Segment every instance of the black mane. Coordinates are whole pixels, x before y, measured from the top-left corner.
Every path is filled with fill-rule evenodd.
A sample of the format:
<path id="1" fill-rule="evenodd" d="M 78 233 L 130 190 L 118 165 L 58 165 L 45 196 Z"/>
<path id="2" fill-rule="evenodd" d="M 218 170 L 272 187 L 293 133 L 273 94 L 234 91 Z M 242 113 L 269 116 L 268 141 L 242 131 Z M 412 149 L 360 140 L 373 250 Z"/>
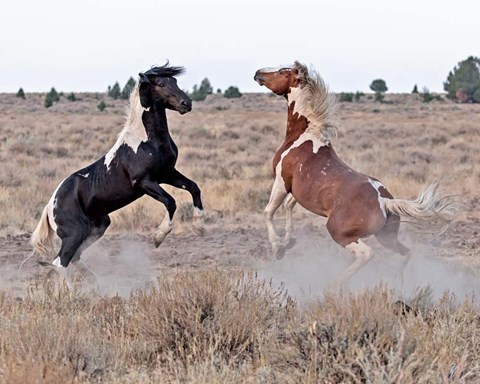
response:
<path id="1" fill-rule="evenodd" d="M 149 76 L 171 77 L 176 77 L 174 76 L 181 75 L 185 71 L 184 67 L 174 66 L 169 66 L 169 65 L 168 61 L 165 65 L 158 67 L 153 67 L 149 70 L 143 73 L 144 75 Z"/>

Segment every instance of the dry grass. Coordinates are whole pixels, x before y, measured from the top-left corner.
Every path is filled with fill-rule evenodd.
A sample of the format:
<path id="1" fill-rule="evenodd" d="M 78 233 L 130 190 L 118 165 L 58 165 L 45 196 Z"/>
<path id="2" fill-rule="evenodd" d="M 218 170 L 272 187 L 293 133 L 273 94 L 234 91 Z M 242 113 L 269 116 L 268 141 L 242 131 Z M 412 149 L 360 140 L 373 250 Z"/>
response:
<path id="1" fill-rule="evenodd" d="M 139 382 L 207 383 L 224 382 L 386 383 L 477 382 L 480 378 L 480 319 L 477 311 L 468 300 L 462 305 L 456 304 L 448 294 L 435 303 L 426 291 L 420 291 L 408 300 L 413 309 L 404 314 L 395 303 L 395 295 L 385 287 L 378 287 L 360 294 L 326 293 L 323 301 L 299 306 L 282 289 L 243 273 L 207 270 L 203 271 L 184 271 L 160 276 L 156 285 L 133 294 L 127 300 L 117 297 L 96 299 L 63 289 L 57 290 L 47 286 L 43 291 L 19 300 L 4 296 L 0 299 L 1 324 L 0 377 L 4 383 L 52 383 L 81 382 L 130 383 Z"/>
<path id="2" fill-rule="evenodd" d="M 220 268 L 208 271 L 185 269 L 161 274 L 153 287 L 133 293 L 129 298 L 111 297 L 97 298 L 45 284 L 31 289 L 22 300 L 0 292 L 0 381 L 10 383 L 161 383 L 281 383 L 403 383 L 480 382 L 479 310 L 471 301 L 460 305 L 448 294 L 435 302 L 426 289 L 405 300 L 413 309 L 407 313 L 395 303 L 398 298 L 385 286 L 356 294 L 326 293 L 321 302 L 299 304 L 284 291 L 245 273 Z M 388 95 L 389 104 L 378 104 L 367 100 L 357 104 L 341 103 L 338 113 L 338 138 L 333 142 L 340 157 L 358 170 L 379 178 L 396 197 L 413 198 L 424 184 L 442 177 L 446 193 L 461 195 L 466 209 L 444 238 L 447 260 L 479 272 L 480 220 L 478 192 L 480 176 L 478 164 L 480 148 L 479 106 L 436 102 L 425 104 L 411 95 Z M 177 168 L 197 182 L 202 190 L 209 228 L 235 228 L 246 223 L 264 232 L 260 213 L 268 200 L 271 183 L 271 157 L 283 138 L 285 126 L 285 100 L 264 94 L 252 94 L 231 101 L 212 94 L 205 102 L 195 103 L 193 112 L 184 116 L 169 113 L 170 130 L 181 151 Z M 95 109 L 100 99 L 91 94 L 82 94 L 80 103 L 63 100 L 48 110 L 43 107 L 43 95 L 27 94 L 26 102 L 10 94 L 0 94 L 0 235 L 3 239 L 31 233 L 51 193 L 64 177 L 102 156 L 113 144 L 123 122 L 123 101 L 110 101 L 104 114 Z M 141 233 L 148 235 L 158 226 L 165 212 L 163 206 L 150 199 L 144 198 L 112 215 L 113 223 L 107 234 Z M 192 200 L 186 192 L 166 187 L 179 202 L 175 231 L 179 238 L 189 230 Z M 297 218 L 307 216 L 300 209 L 296 211 Z"/>

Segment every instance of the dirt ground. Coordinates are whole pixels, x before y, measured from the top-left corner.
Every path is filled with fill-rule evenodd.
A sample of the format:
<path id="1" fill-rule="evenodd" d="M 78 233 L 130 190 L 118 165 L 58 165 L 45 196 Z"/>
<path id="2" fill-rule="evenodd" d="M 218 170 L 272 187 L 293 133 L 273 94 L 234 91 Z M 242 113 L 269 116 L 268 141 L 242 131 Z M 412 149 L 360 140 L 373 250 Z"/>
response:
<path id="1" fill-rule="evenodd" d="M 82 258 L 97 276 L 100 289 L 96 293 L 102 295 L 128 297 L 132 290 L 144 288 L 155 281 L 162 272 L 175 269 L 203 269 L 207 268 L 230 269 L 239 269 L 256 274 L 279 285 L 285 285 L 291 294 L 299 299 L 318 299 L 325 289 L 335 288 L 336 276 L 353 261 L 352 255 L 334 243 L 326 231 L 324 219 L 296 207 L 295 223 L 297 243 L 282 260 L 275 260 L 271 254 L 261 216 L 252 215 L 251 222 L 247 225 L 243 220 L 221 219 L 216 223 L 208 225 L 206 235 L 201 237 L 188 230 L 171 233 L 160 247 L 155 248 L 150 236 L 137 234 L 127 235 L 107 234 L 83 254 Z M 366 241 L 374 247 L 375 258 L 350 281 L 350 289 L 357 289 L 387 284 L 401 295 L 409 295 L 422 286 L 429 286 L 435 295 L 440 296 L 446 291 L 454 292 L 461 301 L 465 295 L 480 294 L 480 282 L 477 269 L 465 266 L 457 261 L 470 253 L 473 258 L 480 245 L 480 222 L 473 220 L 467 223 L 468 218 L 452 225 L 447 234 L 441 238 L 417 238 L 408 229 L 408 225 L 402 225 L 401 240 L 412 249 L 414 255 L 409 263 L 403 281 L 400 275 L 401 257 L 385 250 L 372 237 Z M 49 272 L 48 267 L 38 266 L 36 255 L 26 261 L 19 271 L 20 265 L 32 252 L 29 242 L 29 234 L 2 239 L 0 244 L 1 288 L 5 293 L 20 297 L 41 288 L 45 279 L 59 279 L 58 275 Z M 83 278 L 75 268 L 70 267 L 70 276 L 83 289 L 92 288 L 92 284 Z M 279 212 L 275 225 L 281 234 L 284 220 L 283 212 Z"/>

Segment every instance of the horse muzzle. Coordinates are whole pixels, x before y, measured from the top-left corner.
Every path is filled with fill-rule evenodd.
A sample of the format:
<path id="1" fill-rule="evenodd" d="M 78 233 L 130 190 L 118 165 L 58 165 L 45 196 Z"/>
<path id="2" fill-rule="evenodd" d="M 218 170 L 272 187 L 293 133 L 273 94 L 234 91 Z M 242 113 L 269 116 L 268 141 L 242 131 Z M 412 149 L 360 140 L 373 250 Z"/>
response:
<path id="1" fill-rule="evenodd" d="M 184 99 L 180 103 L 180 107 L 178 108 L 178 112 L 183 115 L 191 111 L 192 109 L 192 102 L 193 101 Z"/>
<path id="2" fill-rule="evenodd" d="M 259 71 L 258 70 L 255 74 L 254 79 L 259 85 L 263 86 L 265 82 L 265 80 L 262 73 Z"/>

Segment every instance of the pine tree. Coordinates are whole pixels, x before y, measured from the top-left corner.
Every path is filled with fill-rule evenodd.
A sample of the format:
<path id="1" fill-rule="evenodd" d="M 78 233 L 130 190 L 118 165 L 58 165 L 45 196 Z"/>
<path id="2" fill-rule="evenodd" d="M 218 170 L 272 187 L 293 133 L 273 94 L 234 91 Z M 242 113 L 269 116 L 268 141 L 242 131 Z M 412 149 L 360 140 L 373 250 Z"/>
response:
<path id="1" fill-rule="evenodd" d="M 480 58 L 470 56 L 465 60 L 458 63 L 458 66 L 454 67 L 453 71 L 450 71 L 446 81 L 444 84 L 444 89 L 447 93 L 447 97 L 451 99 L 456 99 L 463 102 L 480 102 Z"/>
<path id="2" fill-rule="evenodd" d="M 193 91 L 192 92 L 189 96 L 194 101 L 198 101 L 205 100 L 207 96 L 213 92 L 213 88 L 210 83 L 208 79 L 209 78 L 204 78 L 201 83 L 199 87 L 195 84 L 193 87 Z"/>
<path id="3" fill-rule="evenodd" d="M 130 95 L 132 91 L 135 87 L 136 83 L 132 76 L 130 77 L 124 87 L 121 92 L 121 99 L 129 99 Z"/>
<path id="4" fill-rule="evenodd" d="M 23 88 L 20 88 L 17 93 L 16 96 L 16 97 L 20 98 L 25 99 L 25 94 L 23 90 Z"/>
<path id="5" fill-rule="evenodd" d="M 121 91 L 120 86 L 118 82 L 114 82 L 116 83 L 110 88 L 109 86 L 108 95 L 110 97 L 116 100 L 116 99 L 120 98 L 121 94 Z"/>
<path id="6" fill-rule="evenodd" d="M 54 87 L 52 87 L 49 93 L 47 93 L 44 103 L 45 107 L 48 108 L 52 106 L 52 105 L 60 100 L 60 97 Z"/>

